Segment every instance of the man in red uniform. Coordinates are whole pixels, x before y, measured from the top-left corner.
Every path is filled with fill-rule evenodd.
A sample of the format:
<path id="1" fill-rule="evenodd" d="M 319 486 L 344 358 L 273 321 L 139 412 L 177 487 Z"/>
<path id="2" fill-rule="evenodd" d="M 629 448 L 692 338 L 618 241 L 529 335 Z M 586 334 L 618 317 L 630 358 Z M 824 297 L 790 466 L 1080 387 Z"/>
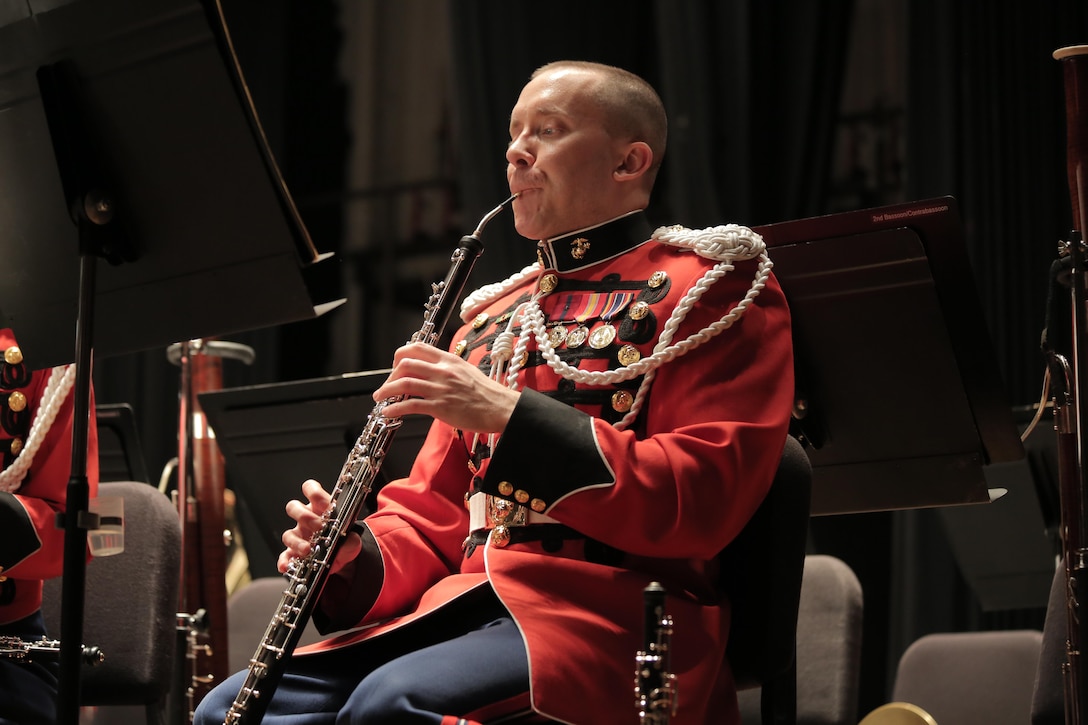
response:
<path id="1" fill-rule="evenodd" d="M 0 493 L 0 639 L 9 638 L 8 642 L 41 640 L 46 634 L 41 612 L 43 580 L 62 574 L 64 530 L 56 525 L 56 515 L 63 511 L 71 468 L 71 451 L 74 402 L 71 392 L 75 374 L 74 365 L 42 370 L 30 369 L 10 329 L 0 330 Z M 0 655 L 0 723 L 53 723 L 57 693 L 57 663 L 47 659 L 26 663 Z M 87 475 L 91 497 L 97 492 L 97 437 L 93 426 L 89 429 Z"/>
<path id="2" fill-rule="evenodd" d="M 730 612 L 717 587 L 716 555 L 745 525 L 770 486 L 786 438 L 793 393 L 789 313 L 758 236 L 736 224 L 697 231 L 676 227 L 652 229 L 643 215 L 665 146 L 666 118 L 658 95 L 641 79 L 617 68 L 565 61 L 536 71 L 511 113 L 508 175 L 517 232 L 537 242 L 537 264 L 469 296 L 450 352 L 416 342 L 400 349 L 376 400 L 408 396 L 384 409 L 386 418 L 423 413 L 436 419 L 408 478 L 389 483 L 380 492 L 377 509 L 342 546 L 314 618 L 326 628 L 367 627 L 297 652 L 269 705 L 269 722 L 432 723 L 486 722 L 518 710 L 568 724 L 637 722 L 633 689 L 636 651 L 644 649 L 642 591 L 651 580 L 663 583 L 674 622 L 671 666 L 681 696 L 673 723 L 737 723 L 736 695 L 724 655 Z M 306 554 L 330 497 L 318 482 L 302 485 L 307 501 L 286 506 L 298 526 L 284 534 L 280 568 Z M 196 722 L 220 722 L 242 679 L 237 675 L 203 700 Z"/>

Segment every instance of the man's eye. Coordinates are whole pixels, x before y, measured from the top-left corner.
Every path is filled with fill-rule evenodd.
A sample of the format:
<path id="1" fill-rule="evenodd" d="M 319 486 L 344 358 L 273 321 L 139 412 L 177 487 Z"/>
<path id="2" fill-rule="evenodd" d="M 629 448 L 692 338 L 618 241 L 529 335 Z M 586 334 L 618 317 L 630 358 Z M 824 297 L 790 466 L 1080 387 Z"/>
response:
<path id="1" fill-rule="evenodd" d="M 540 131 L 540 135 L 545 136 L 549 136 L 554 135 L 558 132 L 557 128 L 548 126 L 550 127 L 543 127 Z"/>

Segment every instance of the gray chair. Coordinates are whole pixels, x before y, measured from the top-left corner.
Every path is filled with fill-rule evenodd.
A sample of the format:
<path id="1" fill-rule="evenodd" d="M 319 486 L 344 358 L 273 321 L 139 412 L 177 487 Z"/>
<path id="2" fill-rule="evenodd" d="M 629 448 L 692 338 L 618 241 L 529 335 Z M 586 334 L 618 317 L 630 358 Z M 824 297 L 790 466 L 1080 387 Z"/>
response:
<path id="1" fill-rule="evenodd" d="M 859 689 L 863 606 L 863 596 L 860 582 L 848 565 L 836 558 L 824 555 L 810 555 L 805 558 L 796 629 L 796 722 L 802 725 L 856 725 Z M 767 721 L 762 713 L 761 693 L 742 691 L 740 697 L 742 721 L 748 725 Z"/>
<path id="2" fill-rule="evenodd" d="M 932 634 L 921 637 L 910 645 L 900 658 L 891 700 L 915 705 L 925 711 L 940 725 L 984 723 L 988 725 L 1023 725 L 1030 722 L 1033 690 L 1042 642 L 1042 633 L 1036 630 L 1013 630 Z"/>
<path id="3" fill-rule="evenodd" d="M 173 673 L 180 572 L 181 538 L 178 514 L 169 498 L 148 483 L 123 481 L 100 483 L 99 496 L 123 496 L 125 508 L 125 549 L 121 554 L 89 561 L 86 571 L 83 636 L 84 644 L 100 647 L 105 657 L 101 664 L 81 667 L 81 706 L 144 706 L 148 724 L 164 722 Z M 46 582 L 43 598 L 43 612 L 50 635 L 60 635 L 62 577 Z"/>
<path id="4" fill-rule="evenodd" d="M 1043 639 L 1034 686 L 1032 702 L 1031 725 L 1066 725 L 1065 701 L 1066 697 L 1063 666 L 1068 660 L 1067 643 L 1069 629 L 1068 622 L 1065 564 L 1062 560 L 1056 568 L 1049 596 L 1043 631 Z"/>
<path id="5" fill-rule="evenodd" d="M 233 593 L 227 601 L 229 670 L 235 672 L 248 668 L 250 660 L 263 638 L 280 602 L 288 579 L 278 576 L 256 578 Z M 333 635 L 321 635 L 311 623 L 307 623 L 298 643 L 300 647 Z"/>

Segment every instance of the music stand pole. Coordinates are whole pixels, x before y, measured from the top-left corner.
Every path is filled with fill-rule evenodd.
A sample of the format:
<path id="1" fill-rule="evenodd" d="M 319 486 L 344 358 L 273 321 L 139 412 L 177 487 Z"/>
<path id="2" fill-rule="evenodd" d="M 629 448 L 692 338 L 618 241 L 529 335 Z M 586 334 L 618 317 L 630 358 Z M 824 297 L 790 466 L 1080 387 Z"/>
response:
<path id="1" fill-rule="evenodd" d="M 92 254 L 83 251 L 81 259 L 80 291 L 76 330 L 76 378 L 73 390 L 74 404 L 71 462 L 71 474 L 66 491 L 66 506 L 63 518 L 65 532 L 62 591 L 59 688 L 57 722 L 63 725 L 78 723 L 79 717 L 84 605 L 86 573 L 87 531 L 96 527 L 96 516 L 89 513 L 89 487 L 87 475 L 87 451 L 89 431 L 95 283 L 97 258 Z"/>
<path id="2" fill-rule="evenodd" d="M 75 351 L 76 377 L 73 390 L 73 416 L 70 477 L 66 491 L 65 513 L 57 517 L 64 529 L 61 629 L 57 722 L 61 725 L 77 725 L 79 718 L 83 627 L 88 531 L 97 527 L 98 516 L 89 512 L 89 487 L 87 471 L 97 265 L 97 258 L 110 251 L 126 250 L 125 258 L 133 257 L 114 219 L 114 206 L 99 164 L 92 153 L 92 147 L 82 125 L 78 83 L 74 72 L 64 63 L 41 66 L 36 74 L 69 213 L 77 225 L 80 262 L 79 292 L 75 332 Z"/>

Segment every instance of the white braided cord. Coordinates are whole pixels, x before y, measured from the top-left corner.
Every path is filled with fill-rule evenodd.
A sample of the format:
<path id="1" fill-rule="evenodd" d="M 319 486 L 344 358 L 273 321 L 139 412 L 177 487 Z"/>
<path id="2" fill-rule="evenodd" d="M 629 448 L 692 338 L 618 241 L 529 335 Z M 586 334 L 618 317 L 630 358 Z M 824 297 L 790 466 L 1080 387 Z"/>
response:
<path id="1" fill-rule="evenodd" d="M 629 426 L 639 414 L 658 368 L 696 348 L 730 327 L 741 318 L 765 286 L 773 266 L 762 238 L 748 227 L 731 224 L 696 230 L 680 226 L 659 227 L 652 235 L 653 240 L 689 251 L 718 262 L 692 286 L 670 314 L 652 354 L 628 365 L 605 371 L 585 371 L 560 360 L 547 333 L 546 318 L 539 304 L 539 292 L 512 314 L 502 343 L 497 339 L 492 348 L 491 377 L 514 390 L 518 390 L 518 375 L 527 351 L 530 336 L 535 335 L 538 347 L 548 366 L 560 377 L 579 383 L 595 386 L 611 385 L 644 375 L 628 413 L 612 425 L 621 431 Z M 734 270 L 734 261 L 757 258 L 759 262 L 751 285 L 742 299 L 720 319 L 674 344 L 672 340 L 683 321 L 701 297 L 718 281 Z M 467 322 L 477 309 L 534 276 L 539 277 L 544 270 L 538 262 L 529 266 L 502 282 L 485 286 L 468 297 L 462 307 L 462 319 Z M 510 350 L 513 322 L 520 316 L 522 328 L 515 347 Z"/>
<path id="2" fill-rule="evenodd" d="M 538 275 L 542 270 L 540 263 L 534 262 L 508 278 L 504 281 L 485 285 L 467 296 L 462 303 L 460 316 L 463 322 L 469 322 L 473 317 L 475 312 L 480 308 L 513 288 Z"/>
<path id="3" fill-rule="evenodd" d="M 30 469 L 35 455 L 43 442 L 67 396 L 74 384 L 75 376 L 75 364 L 54 367 L 43 392 L 23 448 L 11 466 L 0 472 L 0 491 L 12 493 L 18 489 Z"/>

